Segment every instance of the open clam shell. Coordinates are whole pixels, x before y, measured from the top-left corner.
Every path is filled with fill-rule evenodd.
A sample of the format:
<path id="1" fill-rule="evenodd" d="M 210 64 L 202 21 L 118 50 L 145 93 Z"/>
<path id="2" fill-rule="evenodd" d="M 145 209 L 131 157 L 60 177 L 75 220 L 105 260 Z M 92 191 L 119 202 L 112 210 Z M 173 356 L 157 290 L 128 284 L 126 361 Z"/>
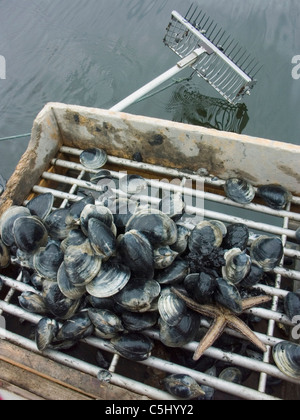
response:
<path id="1" fill-rule="evenodd" d="M 106 153 L 103 149 L 95 148 L 89 148 L 91 149 L 87 149 L 81 153 L 80 157 L 80 161 L 82 165 L 88 169 L 90 169 L 95 170 L 100 169 L 107 163 L 108 157 Z"/>

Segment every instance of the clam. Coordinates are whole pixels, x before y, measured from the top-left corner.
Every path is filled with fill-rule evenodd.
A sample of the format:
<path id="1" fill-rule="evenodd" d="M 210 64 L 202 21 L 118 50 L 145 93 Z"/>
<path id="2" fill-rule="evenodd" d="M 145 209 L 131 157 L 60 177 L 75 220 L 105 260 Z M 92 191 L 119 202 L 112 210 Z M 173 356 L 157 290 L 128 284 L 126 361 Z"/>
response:
<path id="1" fill-rule="evenodd" d="M 70 223 L 70 215 L 68 209 L 57 209 L 52 212 L 45 220 L 45 225 L 48 231 L 49 235 L 52 239 L 61 241 L 66 238 L 73 227 Z"/>
<path id="2" fill-rule="evenodd" d="M 241 385 L 243 381 L 243 374 L 241 370 L 237 368 L 233 367 L 230 367 L 225 369 L 220 373 L 219 378 L 225 381 L 236 384 Z"/>
<path id="3" fill-rule="evenodd" d="M 153 252 L 154 258 L 154 268 L 157 269 L 164 269 L 170 267 L 173 263 L 178 255 L 178 253 L 172 250 L 169 246 L 164 246 L 166 247 L 161 247 L 156 249 L 155 248 Z"/>
<path id="4" fill-rule="evenodd" d="M 142 332 L 140 331 L 146 330 L 155 326 L 157 322 L 158 318 L 158 314 L 155 312 L 135 313 L 127 311 L 123 311 L 122 314 L 122 320 L 123 324 L 127 331 L 132 332 Z"/>
<path id="5" fill-rule="evenodd" d="M 60 267 L 57 274 L 57 283 L 62 294 L 66 297 L 72 300 L 78 300 L 86 293 L 86 289 L 84 286 L 78 287 L 73 284 L 70 280 L 67 274 L 65 267 L 65 263 L 63 262 Z"/>
<path id="6" fill-rule="evenodd" d="M 174 221 L 169 217 L 160 211 L 153 209 L 144 209 L 136 212 L 131 218 L 126 227 L 127 232 L 131 230 L 136 230 L 142 233 L 146 236 L 153 246 L 157 247 L 161 246 L 172 245 L 177 241 L 177 227 Z"/>
<path id="7" fill-rule="evenodd" d="M 41 247 L 45 246 L 48 240 L 48 233 L 46 228 L 40 220 L 34 216 L 26 216 L 24 217 L 19 217 L 14 223 L 13 228 L 13 232 L 16 244 L 19 249 L 24 252 L 29 253 L 33 253 Z"/>
<path id="8" fill-rule="evenodd" d="M 47 314 L 48 311 L 46 305 L 45 301 L 42 296 L 39 295 L 31 292 L 23 292 L 18 298 L 20 306 L 27 311 L 33 313 L 43 315 Z"/>
<path id="9" fill-rule="evenodd" d="M 103 181 L 111 181 L 113 178 L 110 171 L 108 170 L 103 169 L 101 170 L 95 174 L 91 174 L 90 177 L 90 181 L 95 184 L 101 182 L 101 185 Z"/>
<path id="10" fill-rule="evenodd" d="M 179 398 L 186 400 L 191 400 L 196 399 L 205 395 L 205 393 L 197 382 L 191 377 L 187 375 L 181 374 L 176 374 L 166 377 L 162 382 L 166 390 L 172 395 Z"/>
<path id="11" fill-rule="evenodd" d="M 159 206 L 159 210 L 168 215 L 171 219 L 175 220 L 175 221 L 180 219 L 184 212 L 185 208 L 185 204 L 183 200 L 182 199 L 182 194 L 180 193 L 169 193 L 171 194 L 165 196 L 161 201 Z"/>
<path id="12" fill-rule="evenodd" d="M 289 377 L 299 380 L 300 378 L 300 346 L 296 344 L 284 341 L 276 345 L 273 349 L 273 357 L 276 364 L 280 371 Z"/>
<path id="13" fill-rule="evenodd" d="M 284 251 L 282 241 L 278 238 L 265 236 L 261 236 L 253 242 L 251 247 L 250 254 L 253 262 L 255 262 L 262 267 L 265 272 L 271 271 L 277 266 L 278 266 L 283 256 Z"/>
<path id="14" fill-rule="evenodd" d="M 292 322 L 294 317 L 299 316 L 300 312 L 300 294 L 298 293 L 293 293 L 291 292 L 285 297 L 284 301 L 284 305 L 285 313 Z"/>
<path id="15" fill-rule="evenodd" d="M 205 304 L 209 303 L 212 299 L 216 290 L 216 282 L 214 277 L 203 272 L 201 274 L 197 273 L 188 275 L 185 279 L 184 282 L 185 289 L 188 291 L 189 295 L 193 297 L 197 301 L 201 304 Z"/>
<path id="16" fill-rule="evenodd" d="M 147 360 L 151 355 L 151 353 L 154 347 L 154 344 L 151 339 L 140 333 L 128 333 L 130 334 L 125 334 L 118 338 L 111 340 L 111 344 L 116 352 L 125 358 L 137 362 Z"/>
<path id="17" fill-rule="evenodd" d="M 119 228 L 124 229 L 130 219 L 137 210 L 138 208 L 138 204 L 136 200 L 134 200 L 126 198 L 119 198 L 112 203 L 111 209 L 114 216 L 114 222 L 118 229 Z"/>
<path id="18" fill-rule="evenodd" d="M 119 186 L 121 190 L 127 194 L 131 195 L 138 194 L 142 193 L 144 191 L 146 194 L 148 186 L 146 179 L 138 175 L 126 175 L 120 179 Z"/>
<path id="19" fill-rule="evenodd" d="M 57 275 L 58 270 L 64 259 L 64 255 L 59 246 L 54 242 L 50 241 L 45 248 L 41 248 L 34 256 L 33 261 L 34 267 L 37 273 L 42 277 L 46 278 L 50 280 L 56 281 Z"/>
<path id="20" fill-rule="evenodd" d="M 112 264 L 108 262 L 103 264 L 99 272 L 96 276 L 86 287 L 87 292 L 92 296 L 98 298 L 108 298 L 114 296 L 122 290 L 128 283 L 130 279 L 131 275 L 130 269 L 126 266 L 119 264 Z"/>
<path id="21" fill-rule="evenodd" d="M 3 242 L 6 246 L 10 247 L 15 243 L 15 239 L 13 233 L 13 227 L 15 222 L 18 218 L 26 216 L 30 216 L 30 212 L 29 209 L 22 207 L 17 206 L 13 206 L 6 210 L 1 217 L 0 228 L 1 237 Z"/>
<path id="22" fill-rule="evenodd" d="M 0 238 L 0 269 L 2 269 L 8 267 L 10 263 L 10 252 L 8 248 L 3 242 Z"/>
<path id="23" fill-rule="evenodd" d="M 239 287 L 251 288 L 252 287 L 261 282 L 261 281 L 263 277 L 264 273 L 263 269 L 259 265 L 254 262 L 251 265 L 249 274 L 239 283 Z"/>
<path id="24" fill-rule="evenodd" d="M 35 337 L 37 347 L 39 351 L 43 351 L 47 349 L 50 345 L 56 336 L 58 332 L 59 328 L 59 325 L 56 320 L 51 319 L 47 318 L 42 318 L 39 322 L 36 328 Z"/>
<path id="25" fill-rule="evenodd" d="M 247 247 L 249 239 L 249 230 L 247 226 L 243 224 L 239 223 L 235 224 L 232 224 L 227 227 L 227 233 L 223 241 L 222 246 L 224 249 L 228 249 L 229 250 L 233 248 L 238 248 L 242 251 L 244 251 Z"/>
<path id="26" fill-rule="evenodd" d="M 87 236 L 88 236 L 88 224 L 90 219 L 93 218 L 98 220 L 107 225 L 107 227 L 111 228 L 114 220 L 113 221 L 113 216 L 110 210 L 106 207 L 102 205 L 96 205 L 88 204 L 90 205 L 86 205 L 82 212 L 80 216 L 80 220 L 81 228 L 82 232 Z"/>
<path id="27" fill-rule="evenodd" d="M 89 148 L 82 152 L 80 156 L 80 161 L 81 163 L 85 168 L 94 170 L 101 169 L 107 162 L 108 157 L 106 152 L 102 149 L 96 148 Z"/>
<path id="28" fill-rule="evenodd" d="M 160 338 L 161 341 L 165 346 L 173 348 L 180 348 L 186 345 L 195 340 L 196 335 L 199 329 L 200 323 L 200 318 L 194 313 L 188 310 L 186 314 L 177 325 L 172 327 L 165 322 L 161 319 L 159 320 Z"/>
<path id="29" fill-rule="evenodd" d="M 238 248 L 234 248 L 225 253 L 224 257 L 226 262 L 226 266 L 222 268 L 222 272 L 224 279 L 225 279 L 234 284 L 238 284 L 249 274 L 251 266 L 251 258 L 244 252 L 243 252 Z"/>
<path id="30" fill-rule="evenodd" d="M 240 314 L 243 312 L 242 303 L 242 299 L 240 294 L 236 286 L 222 278 L 216 278 L 217 286 L 217 291 L 215 295 L 215 299 L 218 303 L 227 308 L 231 310 L 236 314 Z"/>
<path id="31" fill-rule="evenodd" d="M 177 225 L 177 240 L 171 247 L 171 249 L 179 253 L 179 254 L 183 254 L 186 250 L 187 249 L 189 236 L 191 235 L 191 230 L 186 227 L 182 225 Z"/>
<path id="32" fill-rule="evenodd" d="M 88 310 L 89 316 L 95 328 L 95 335 L 100 338 L 107 340 L 118 337 L 120 333 L 124 332 L 124 327 L 123 327 L 121 319 L 111 311 L 92 308 Z"/>
<path id="33" fill-rule="evenodd" d="M 72 300 L 65 297 L 61 292 L 57 283 L 52 282 L 48 281 L 44 281 L 43 286 L 43 297 L 46 307 L 52 314 L 54 316 L 60 319 L 65 320 L 69 319 L 75 314 L 78 309 L 80 305 L 80 300 Z"/>
<path id="34" fill-rule="evenodd" d="M 76 286 L 84 286 L 91 282 L 96 276 L 99 272 L 101 268 L 102 261 L 100 257 L 95 256 L 88 239 L 82 245 L 78 246 L 69 246 L 66 251 L 64 258 L 65 268 L 68 276 L 71 282 Z"/>
<path id="35" fill-rule="evenodd" d="M 58 332 L 56 338 L 58 341 L 62 341 L 69 340 L 76 341 L 89 336 L 93 334 L 94 328 L 87 311 L 83 311 L 74 315 L 66 321 Z"/>
<path id="36" fill-rule="evenodd" d="M 201 255 L 207 256 L 207 255 L 211 254 L 214 249 L 220 247 L 223 241 L 223 233 L 220 227 L 212 222 L 205 221 L 198 224 L 192 232 L 189 241 L 189 248 L 191 252 L 195 252 Z"/>
<path id="37" fill-rule="evenodd" d="M 250 204 L 253 200 L 255 196 L 255 189 L 250 183 L 243 179 L 236 178 L 232 178 L 228 180 L 227 180 L 224 187 L 225 192 L 227 197 L 233 201 L 234 201 L 240 204 Z"/>
<path id="38" fill-rule="evenodd" d="M 73 226 L 80 224 L 80 217 L 82 212 L 87 205 L 95 205 L 95 201 L 94 196 L 90 195 L 88 196 L 83 198 L 79 201 L 72 204 L 69 210 L 67 218 L 67 224 L 70 225 L 75 225 Z"/>
<path id="39" fill-rule="evenodd" d="M 114 297 L 115 302 L 121 306 L 124 309 L 128 311 L 144 313 L 152 310 L 154 300 L 157 300 L 160 295 L 161 289 L 160 285 L 154 280 L 150 280 L 138 279 L 136 278 L 131 280 L 123 290 L 116 295 Z"/>
<path id="40" fill-rule="evenodd" d="M 80 246 L 84 244 L 86 242 L 87 238 L 82 232 L 81 230 L 76 229 L 72 229 L 69 233 L 67 237 L 61 243 L 61 250 L 65 253 L 68 247 L 73 246 Z"/>
<path id="41" fill-rule="evenodd" d="M 278 210 L 283 210 L 290 201 L 291 201 L 292 197 L 291 193 L 285 188 L 279 185 L 265 185 L 267 186 L 263 186 L 258 189 L 258 194 L 264 201 L 267 205 L 273 209 Z"/>
<path id="42" fill-rule="evenodd" d="M 105 224 L 99 220 L 94 218 L 90 218 L 88 224 L 88 236 L 92 247 L 96 254 L 102 258 L 107 260 L 111 257 L 116 254 L 117 246 L 116 239 L 111 229 Z"/>
<path id="43" fill-rule="evenodd" d="M 178 259 L 174 261 L 174 262 L 171 266 L 163 270 L 160 270 L 156 277 L 156 279 L 160 285 L 174 285 L 179 283 L 182 282 L 189 273 L 189 264 L 186 260 L 180 259 Z"/>
<path id="44" fill-rule="evenodd" d="M 183 300 L 178 297 L 172 292 L 170 288 L 165 288 L 161 293 L 158 303 L 158 310 L 162 320 L 172 327 L 176 326 L 181 320 L 183 318 L 187 311 L 186 305 Z"/>
<path id="45" fill-rule="evenodd" d="M 133 275 L 140 277 L 151 279 L 154 277 L 154 267 L 153 252 L 152 247 L 149 241 L 146 236 L 136 230 L 131 230 L 124 234 L 119 242 L 119 252 L 122 258 L 124 264 L 129 267 Z"/>
<path id="46" fill-rule="evenodd" d="M 26 206 L 30 211 L 31 215 L 36 216 L 40 219 L 43 220 L 47 218 L 47 217 L 51 212 L 53 207 L 54 201 L 54 197 L 52 193 L 45 193 L 47 194 L 42 194 L 37 196 L 28 202 Z"/>

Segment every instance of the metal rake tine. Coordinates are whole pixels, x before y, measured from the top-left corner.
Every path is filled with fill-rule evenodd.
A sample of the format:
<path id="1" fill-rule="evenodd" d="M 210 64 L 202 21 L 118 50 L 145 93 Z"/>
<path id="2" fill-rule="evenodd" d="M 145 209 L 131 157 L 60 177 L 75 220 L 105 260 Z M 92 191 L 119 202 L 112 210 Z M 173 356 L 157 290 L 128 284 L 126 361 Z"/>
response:
<path id="1" fill-rule="evenodd" d="M 258 61 L 250 71 L 249 69 L 249 73 L 250 75 L 259 64 Z"/>
<path id="2" fill-rule="evenodd" d="M 244 65 L 251 56 L 251 54 L 249 54 L 243 62 L 243 63 L 240 64 L 240 68 L 243 68 Z"/>
<path id="3" fill-rule="evenodd" d="M 253 80 L 257 75 L 260 71 L 261 71 L 264 66 L 265 65 L 261 65 L 261 66 L 256 72 L 253 76 Z"/>
<path id="4" fill-rule="evenodd" d="M 235 62 L 236 58 L 240 52 L 242 49 L 243 51 L 243 47 L 240 47 L 236 54 L 230 58 L 232 59 L 233 62 L 234 60 Z"/>
<path id="5" fill-rule="evenodd" d="M 253 64 L 253 62 L 257 61 L 255 60 L 257 59 L 253 58 L 252 59 L 243 70 L 243 71 L 247 73 L 248 72 L 248 68 Z"/>
<path id="6" fill-rule="evenodd" d="M 247 54 L 247 50 L 245 50 L 241 56 L 237 59 L 236 60 L 237 64 L 238 62 L 238 67 L 242 68 L 241 67 L 240 62 L 245 55 Z"/>
<path id="7" fill-rule="evenodd" d="M 188 16 L 190 12 L 194 5 L 194 3 L 192 3 L 189 9 L 188 10 L 188 11 L 185 16 L 185 19 L 188 20 Z"/>
<path id="8" fill-rule="evenodd" d="M 216 39 L 219 35 L 222 30 L 222 28 L 220 28 L 218 32 L 212 40 L 212 43 L 215 43 Z M 217 44 L 219 44 L 224 35 L 225 35 L 226 31 L 223 31 L 223 33 L 219 39 L 216 43 Z"/>
<path id="9" fill-rule="evenodd" d="M 234 47 L 233 47 L 231 51 L 227 53 L 226 51 L 226 54 L 227 56 L 231 56 L 231 55 L 238 46 L 239 44 L 239 43 L 238 41 Z M 231 41 L 234 42 L 234 41 L 235 40 Z"/>
<path id="10" fill-rule="evenodd" d="M 189 21 L 190 23 L 193 18 L 198 9 L 198 6 L 196 6 L 194 11 L 190 17 L 186 19 Z M 194 5 L 193 3 L 192 6 Z"/>
<path id="11" fill-rule="evenodd" d="M 215 24 L 215 25 L 210 34 L 208 36 L 210 40 L 211 38 L 213 35 L 213 34 L 218 26 L 218 24 Z"/>

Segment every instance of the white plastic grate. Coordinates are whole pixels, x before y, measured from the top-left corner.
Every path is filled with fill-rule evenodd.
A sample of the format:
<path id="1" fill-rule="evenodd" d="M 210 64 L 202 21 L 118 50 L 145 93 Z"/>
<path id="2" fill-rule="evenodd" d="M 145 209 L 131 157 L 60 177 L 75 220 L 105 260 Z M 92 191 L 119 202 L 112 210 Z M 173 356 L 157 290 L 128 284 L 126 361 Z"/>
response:
<path id="1" fill-rule="evenodd" d="M 107 164 L 115 169 L 110 172 L 117 180 L 124 176 L 124 172 L 133 172 L 144 173 L 151 191 L 156 191 L 156 195 L 141 197 L 145 202 L 149 202 L 153 205 L 158 204 L 160 194 L 164 191 L 180 192 L 189 199 L 186 211 L 194 214 L 201 218 L 220 220 L 226 223 L 245 223 L 253 232 L 252 241 L 256 234 L 261 232 L 281 237 L 285 247 L 285 256 L 293 260 L 294 268 L 287 268 L 282 264 L 274 270 L 275 284 L 270 286 L 262 285 L 257 286 L 273 297 L 272 309 L 254 308 L 248 312 L 265 320 L 265 331 L 256 334 L 268 347 L 268 351 L 261 362 L 242 355 L 225 352 L 216 346 L 208 349 L 205 355 L 217 360 L 228 362 L 256 373 L 255 387 L 249 387 L 233 384 L 157 357 L 151 357 L 140 364 L 169 373 L 186 373 L 195 378 L 200 384 L 204 384 L 231 395 L 243 399 L 268 400 L 277 398 L 267 394 L 267 380 L 268 376 L 282 380 L 283 384 L 289 382 L 300 385 L 300 381 L 291 379 L 282 374 L 272 362 L 271 351 L 272 347 L 284 339 L 277 336 L 276 322 L 290 328 L 291 322 L 280 310 L 281 301 L 295 286 L 294 282 L 300 281 L 299 263 L 300 252 L 295 243 L 295 226 L 300 225 L 300 200 L 296 196 L 284 211 L 275 211 L 261 204 L 239 205 L 226 198 L 222 194 L 206 192 L 207 187 L 221 188 L 225 181 L 148 164 L 117 158 L 110 156 Z M 80 200 L 79 189 L 84 189 L 96 194 L 100 193 L 101 187 L 91 183 L 88 175 L 98 171 L 88 171 L 78 163 L 81 150 L 62 146 L 59 156 L 51 162 L 52 167 L 58 171 L 65 170 L 65 175 L 60 175 L 53 170 L 43 173 L 42 177 L 45 182 L 33 187 L 32 192 L 38 194 L 51 192 L 61 203 L 64 208 L 68 203 Z M 22 283 L 17 279 L 1 276 L 4 283 L 10 290 L 0 304 L 0 314 L 7 314 L 37 324 L 41 317 L 27 312 L 11 303 L 12 295 L 27 291 L 36 291 L 31 286 Z M 120 360 L 119 355 L 114 355 L 110 368 L 111 376 L 111 383 L 157 400 L 174 399 L 165 392 L 117 373 Z M 100 368 L 53 350 L 45 352 L 50 358 L 87 373 L 97 376 Z M 28 338 L 21 337 L 13 332 L 0 327 L 0 338 L 6 339 L 37 353 L 36 344 Z M 92 337 L 82 341 L 92 346 L 110 353 L 115 353 L 108 342 Z M 145 333 L 156 341 L 160 338 L 157 329 Z M 183 348 L 193 353 L 198 343 L 191 343 Z M 242 338 L 239 334 L 231 330 L 226 330 L 230 336 Z M 126 194 L 117 188 L 113 191 L 117 196 Z M 200 325 L 207 328 L 209 324 L 204 318 Z M 175 178 L 180 181 L 175 184 L 165 179 Z M 198 199 L 203 205 L 194 207 Z M 52 188 L 45 187 L 49 182 L 51 181 Z M 166 180 L 160 182 L 157 178 Z"/>

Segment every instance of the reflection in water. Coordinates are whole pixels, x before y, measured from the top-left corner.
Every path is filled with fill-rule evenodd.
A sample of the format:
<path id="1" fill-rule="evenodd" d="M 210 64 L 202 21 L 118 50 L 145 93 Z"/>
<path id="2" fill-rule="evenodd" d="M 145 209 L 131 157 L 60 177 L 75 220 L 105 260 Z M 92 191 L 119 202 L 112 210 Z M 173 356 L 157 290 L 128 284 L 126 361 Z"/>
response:
<path id="1" fill-rule="evenodd" d="M 195 86 L 187 85 L 179 87 L 173 94 L 167 109 L 168 111 L 173 113 L 173 121 L 181 122 L 190 124 L 203 126 L 207 128 L 211 128 L 219 130 L 233 132 L 241 134 L 247 125 L 249 120 L 246 104 L 231 105 L 223 99 L 215 98 L 203 95 L 199 92 Z"/>

